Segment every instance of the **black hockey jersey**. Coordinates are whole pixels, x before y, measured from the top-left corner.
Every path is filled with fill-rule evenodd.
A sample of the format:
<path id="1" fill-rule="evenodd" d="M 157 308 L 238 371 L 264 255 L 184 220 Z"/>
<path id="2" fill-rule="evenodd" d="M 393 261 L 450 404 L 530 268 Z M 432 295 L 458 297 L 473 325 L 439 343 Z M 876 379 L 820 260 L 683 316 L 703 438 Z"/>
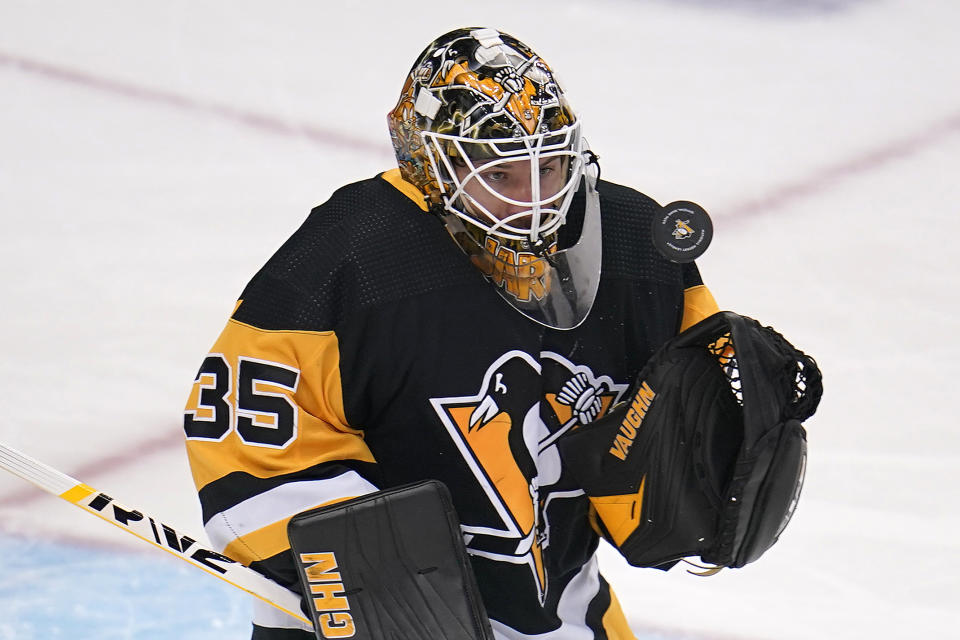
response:
<path id="1" fill-rule="evenodd" d="M 318 207 L 248 284 L 231 318 L 200 368 L 187 403 L 184 424 L 189 458 L 200 499 L 205 527 L 213 546 L 290 587 L 298 588 L 284 529 L 291 516 L 311 508 L 420 479 L 436 478 L 450 487 L 484 602 L 498 639 L 587 637 L 618 640 L 634 638 L 612 591 L 599 573 L 595 556 L 599 538 L 590 524 L 590 503 L 565 472 L 555 443 L 563 434 L 602 415 L 621 398 L 651 353 L 683 328 L 718 310 L 694 266 L 669 263 L 656 252 L 648 236 L 658 205 L 637 191 L 600 181 L 603 234 L 603 273 L 593 310 L 581 327 L 563 332 L 538 325 L 508 306 L 454 243 L 438 219 L 425 213 L 417 192 L 394 171 L 344 187 Z M 296 621 L 263 605 L 255 618 L 255 638 L 311 638 Z"/>

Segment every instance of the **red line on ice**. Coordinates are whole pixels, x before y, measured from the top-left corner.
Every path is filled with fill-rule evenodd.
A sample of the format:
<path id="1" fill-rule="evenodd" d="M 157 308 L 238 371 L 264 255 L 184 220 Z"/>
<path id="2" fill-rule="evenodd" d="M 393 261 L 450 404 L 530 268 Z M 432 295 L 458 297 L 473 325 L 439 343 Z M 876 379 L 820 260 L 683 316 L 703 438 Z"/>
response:
<path id="1" fill-rule="evenodd" d="M 757 198 L 722 207 L 717 217 L 725 222 L 743 222 L 788 206 L 799 200 L 827 191 L 846 179 L 877 170 L 893 162 L 904 159 L 935 146 L 951 134 L 960 133 L 960 111 L 948 117 L 930 124 L 912 135 L 896 139 L 815 171 L 808 175 L 773 187 Z"/>
<path id="2" fill-rule="evenodd" d="M 162 435 L 147 439 L 117 451 L 87 462 L 72 470 L 56 469 L 90 486 L 95 484 L 89 478 L 102 476 L 126 467 L 143 464 L 145 459 L 153 454 L 169 450 L 178 446 L 184 446 L 184 437 L 179 426 L 171 425 L 162 431 Z M 49 494 L 39 488 L 24 484 L 24 488 L 4 496 L 0 496 L 0 508 L 16 505 L 21 506 L 34 501 Z M 111 487 L 93 487 L 99 490 L 114 491 Z M 121 501 L 124 497 L 118 496 Z"/>
<path id="3" fill-rule="evenodd" d="M 41 76 L 49 80 L 55 80 L 143 102 L 159 104 L 185 111 L 203 113 L 271 134 L 305 138 L 315 143 L 392 158 L 393 154 L 385 140 L 381 143 L 358 137 L 343 134 L 338 131 L 301 123 L 290 122 L 267 114 L 244 110 L 225 104 L 203 101 L 180 94 L 129 83 L 57 65 L 0 52 L 0 65 L 10 65 L 22 71 Z"/>
<path id="4" fill-rule="evenodd" d="M 388 145 L 303 123 L 294 123 L 266 114 L 238 109 L 232 106 L 198 100 L 184 95 L 128 83 L 61 66 L 0 52 L 0 63 L 53 80 L 66 82 L 128 98 L 211 115 L 254 129 L 277 135 L 305 138 L 319 144 L 392 158 Z M 960 111 L 907 137 L 900 138 L 823 168 L 799 179 L 774 186 L 758 197 L 719 208 L 718 217 L 726 222 L 741 222 L 786 206 L 798 200 L 827 190 L 847 178 L 870 172 L 894 161 L 902 159 L 935 145 L 948 135 L 960 131 Z"/>

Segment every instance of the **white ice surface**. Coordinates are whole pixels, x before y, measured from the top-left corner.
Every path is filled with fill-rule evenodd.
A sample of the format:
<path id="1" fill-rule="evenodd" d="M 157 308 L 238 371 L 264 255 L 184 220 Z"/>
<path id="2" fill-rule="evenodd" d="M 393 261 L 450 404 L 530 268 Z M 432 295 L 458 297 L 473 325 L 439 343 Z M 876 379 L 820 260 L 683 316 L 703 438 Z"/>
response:
<path id="1" fill-rule="evenodd" d="M 645 638 L 743 640 L 960 637 L 960 518 L 956 511 L 960 458 L 954 387 L 959 374 L 960 190 L 960 5 L 954 0 L 616 0 L 437 4 L 215 1 L 149 3 L 0 0 L 0 440 L 189 531 L 200 532 L 199 515 L 180 439 L 180 412 L 193 375 L 249 276 L 332 189 L 391 166 L 385 119 L 413 59 L 430 39 L 457 25 L 495 25 L 527 41 L 557 68 L 609 179 L 633 185 L 661 201 L 695 199 L 715 215 L 716 241 L 699 266 L 720 304 L 773 325 L 820 361 L 827 389 L 819 412 L 808 424 L 811 465 L 799 510 L 780 543 L 756 564 L 710 578 L 629 568 L 608 550 L 602 564 L 638 634 Z M 0 475 L 0 638 L 243 638 L 246 631 L 243 597 L 133 540 L 11 476 Z"/>

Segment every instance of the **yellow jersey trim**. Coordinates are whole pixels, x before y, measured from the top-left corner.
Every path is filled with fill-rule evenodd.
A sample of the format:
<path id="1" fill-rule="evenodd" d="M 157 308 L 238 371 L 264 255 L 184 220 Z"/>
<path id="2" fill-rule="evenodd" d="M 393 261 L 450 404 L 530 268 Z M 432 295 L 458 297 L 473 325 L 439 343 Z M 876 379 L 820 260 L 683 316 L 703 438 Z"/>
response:
<path id="1" fill-rule="evenodd" d="M 380 177 L 389 183 L 414 202 L 425 212 L 429 210 L 426 204 L 425 197 L 414 185 L 408 182 L 403 179 L 399 168 L 395 168 L 382 173 Z"/>
<path id="2" fill-rule="evenodd" d="M 599 518 L 618 547 L 639 527 L 641 517 L 646 476 L 644 476 L 637 493 L 630 495 L 604 496 L 591 497 L 590 502 L 595 509 Z"/>
<path id="3" fill-rule="evenodd" d="M 611 600 L 610 605 L 602 618 L 602 622 L 603 628 L 607 635 L 608 640 L 636 640 L 636 637 L 629 628 L 626 618 L 618 599 L 612 588 L 608 588 Z"/>
<path id="4" fill-rule="evenodd" d="M 680 330 L 681 332 L 712 315 L 720 311 L 719 307 L 711 292 L 705 285 L 698 285 L 684 290 L 684 310 Z"/>

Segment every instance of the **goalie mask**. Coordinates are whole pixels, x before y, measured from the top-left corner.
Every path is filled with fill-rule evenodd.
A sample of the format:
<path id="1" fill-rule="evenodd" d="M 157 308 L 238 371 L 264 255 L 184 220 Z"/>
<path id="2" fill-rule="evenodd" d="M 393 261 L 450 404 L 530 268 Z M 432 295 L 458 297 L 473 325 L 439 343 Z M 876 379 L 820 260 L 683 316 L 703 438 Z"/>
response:
<path id="1" fill-rule="evenodd" d="M 581 137 L 580 124 L 566 100 L 549 66 L 523 43 L 494 29 L 464 28 L 442 35 L 419 56 L 407 79 L 397 106 L 388 114 L 388 124 L 402 177 L 422 192 L 428 207 L 442 218 L 449 233 L 509 304 L 530 318 L 551 328 L 568 329 L 578 326 L 591 309 L 599 281 L 601 248 L 599 206 L 595 176 L 585 170 L 593 158 Z M 576 233 L 563 228 L 576 198 Z"/>

